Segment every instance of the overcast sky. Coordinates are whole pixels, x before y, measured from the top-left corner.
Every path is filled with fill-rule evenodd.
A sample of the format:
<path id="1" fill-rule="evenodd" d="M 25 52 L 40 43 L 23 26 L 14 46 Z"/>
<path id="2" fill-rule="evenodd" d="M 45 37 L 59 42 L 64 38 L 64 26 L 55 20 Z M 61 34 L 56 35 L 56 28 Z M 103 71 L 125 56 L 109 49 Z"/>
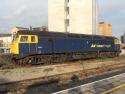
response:
<path id="1" fill-rule="evenodd" d="M 47 0 L 1 0 L 0 7 L 0 32 L 8 33 L 11 28 L 15 26 L 22 26 L 26 27 L 33 26 L 38 26 L 47 25 L 48 14 L 47 13 Z M 118 37 L 125 31 L 125 0 L 98 0 L 99 19 L 99 21 L 106 21 L 112 24 L 113 26 L 113 34 Z"/>

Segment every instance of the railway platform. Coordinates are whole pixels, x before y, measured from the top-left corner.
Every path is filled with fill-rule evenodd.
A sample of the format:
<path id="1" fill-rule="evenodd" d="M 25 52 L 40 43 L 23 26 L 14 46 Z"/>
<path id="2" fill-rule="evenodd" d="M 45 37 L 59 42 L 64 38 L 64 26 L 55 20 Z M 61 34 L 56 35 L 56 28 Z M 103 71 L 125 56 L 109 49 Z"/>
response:
<path id="1" fill-rule="evenodd" d="M 125 73 L 122 73 L 122 74 L 111 77 L 101 80 L 90 83 L 83 85 L 68 89 L 54 93 L 52 94 L 125 94 Z"/>

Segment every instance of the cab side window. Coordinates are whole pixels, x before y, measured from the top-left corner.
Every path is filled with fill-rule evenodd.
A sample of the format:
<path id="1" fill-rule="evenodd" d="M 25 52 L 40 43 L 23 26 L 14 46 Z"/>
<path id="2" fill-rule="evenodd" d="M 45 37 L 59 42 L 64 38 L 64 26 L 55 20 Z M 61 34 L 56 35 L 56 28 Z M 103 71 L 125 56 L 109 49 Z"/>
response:
<path id="1" fill-rule="evenodd" d="M 20 42 L 24 42 L 27 43 L 28 41 L 28 36 L 21 36 Z"/>
<path id="2" fill-rule="evenodd" d="M 35 40 L 35 36 L 31 36 L 31 42 L 34 42 L 32 43 L 37 42 Z"/>

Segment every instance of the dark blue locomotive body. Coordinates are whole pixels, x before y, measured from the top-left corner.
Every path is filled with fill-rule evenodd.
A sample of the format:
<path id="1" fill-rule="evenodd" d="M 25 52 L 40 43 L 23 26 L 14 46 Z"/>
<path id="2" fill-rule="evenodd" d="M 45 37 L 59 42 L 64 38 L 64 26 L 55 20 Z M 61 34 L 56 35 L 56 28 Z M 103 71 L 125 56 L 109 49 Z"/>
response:
<path id="1" fill-rule="evenodd" d="M 114 40 L 113 38 L 107 39 L 102 39 L 104 38 L 100 39 L 92 39 L 91 37 L 89 38 L 55 38 L 49 39 L 51 38 L 46 38 L 40 37 L 39 40 L 37 51 L 39 51 L 35 53 L 45 54 L 52 53 L 65 53 L 80 52 L 86 52 L 99 51 L 103 52 L 104 51 L 111 52 L 118 51 L 119 49 L 119 45 L 114 44 Z"/>

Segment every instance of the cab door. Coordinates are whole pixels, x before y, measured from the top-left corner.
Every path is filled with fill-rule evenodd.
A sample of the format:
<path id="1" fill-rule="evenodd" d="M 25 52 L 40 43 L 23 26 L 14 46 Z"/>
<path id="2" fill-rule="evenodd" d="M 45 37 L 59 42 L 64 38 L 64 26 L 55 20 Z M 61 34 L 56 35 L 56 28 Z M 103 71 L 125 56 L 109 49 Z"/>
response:
<path id="1" fill-rule="evenodd" d="M 19 40 L 20 38 L 19 45 L 19 52 L 21 56 L 24 56 L 30 54 L 30 48 L 29 47 L 30 39 L 29 35 L 19 35 Z"/>
<path id="2" fill-rule="evenodd" d="M 30 42 L 29 46 L 30 50 L 30 54 L 36 54 L 37 52 L 38 39 L 38 36 L 34 35 L 31 35 L 30 38 Z"/>
<path id="3" fill-rule="evenodd" d="M 119 39 L 114 39 L 115 49 L 115 51 L 120 51 L 120 46 L 121 44 Z"/>

